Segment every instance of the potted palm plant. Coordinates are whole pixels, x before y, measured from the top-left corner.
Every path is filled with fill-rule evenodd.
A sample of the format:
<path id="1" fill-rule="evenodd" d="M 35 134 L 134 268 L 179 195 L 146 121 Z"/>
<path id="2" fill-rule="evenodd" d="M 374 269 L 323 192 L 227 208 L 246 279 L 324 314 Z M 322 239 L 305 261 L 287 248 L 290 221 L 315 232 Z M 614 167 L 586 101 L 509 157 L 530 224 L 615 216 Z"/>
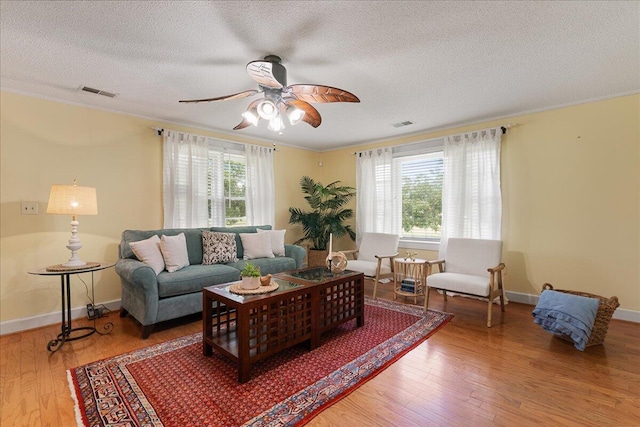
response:
<path id="1" fill-rule="evenodd" d="M 327 253 L 327 248 L 331 234 L 336 238 L 346 235 L 354 242 L 356 235 L 350 225 L 346 225 L 345 221 L 353 217 L 353 210 L 343 208 L 355 195 L 355 188 L 341 185 L 339 180 L 324 186 L 321 182 L 317 182 L 307 176 L 303 176 L 300 181 L 301 190 L 305 195 L 304 197 L 312 211 L 304 211 L 298 208 L 289 207 L 290 217 L 289 223 L 302 225 L 304 236 L 294 243 L 298 244 L 306 240 L 310 242 L 308 257 L 308 266 L 324 266 Z"/>

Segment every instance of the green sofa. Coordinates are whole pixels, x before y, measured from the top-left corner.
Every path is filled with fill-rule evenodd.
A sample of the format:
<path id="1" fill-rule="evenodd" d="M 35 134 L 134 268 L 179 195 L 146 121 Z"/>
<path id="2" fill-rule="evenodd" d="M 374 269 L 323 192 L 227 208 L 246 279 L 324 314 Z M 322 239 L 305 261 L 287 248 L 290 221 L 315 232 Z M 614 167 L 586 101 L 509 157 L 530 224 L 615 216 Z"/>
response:
<path id="1" fill-rule="evenodd" d="M 114 269 L 121 279 L 122 291 L 120 316 L 125 317 L 128 313 L 142 325 L 142 339 L 148 338 L 155 325 L 161 322 L 197 313 L 202 311 L 202 288 L 210 286 L 240 280 L 240 273 L 246 262 L 251 262 L 259 267 L 263 275 L 302 268 L 306 252 L 303 247 L 292 245 L 285 245 L 285 255 L 272 258 L 259 258 L 246 261 L 242 259 L 244 254 L 240 233 L 256 233 L 257 228 L 270 230 L 271 226 L 259 226 L 195 228 L 187 229 L 132 230 L 124 230 L 119 248 L 119 258 Z M 155 235 L 175 236 L 181 233 L 185 234 L 188 256 L 190 265 L 174 272 L 161 271 L 157 276 L 151 267 L 137 259 L 128 243 L 145 240 Z M 236 233 L 237 262 L 221 264 L 202 265 L 203 252 L 202 237 L 202 230 L 229 233 Z"/>

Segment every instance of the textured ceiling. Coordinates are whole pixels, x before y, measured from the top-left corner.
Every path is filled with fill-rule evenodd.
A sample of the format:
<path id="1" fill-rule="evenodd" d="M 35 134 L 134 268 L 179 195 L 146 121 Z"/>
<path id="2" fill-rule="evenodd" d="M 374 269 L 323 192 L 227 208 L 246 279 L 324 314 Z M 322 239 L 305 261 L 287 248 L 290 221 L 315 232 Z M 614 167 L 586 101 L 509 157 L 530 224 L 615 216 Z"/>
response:
<path id="1" fill-rule="evenodd" d="M 0 12 L 0 81 L 1 89 L 120 112 L 320 151 L 591 100 L 640 91 L 640 3 L 636 1 L 522 1 L 458 2 L 308 1 L 290 2 L 268 1 L 186 2 L 171 1 L 2 1 Z M 286 128 L 281 136 L 266 129 L 266 123 L 232 132 L 253 97 L 203 104 L 178 104 L 178 100 L 228 95 L 257 87 L 244 70 L 247 63 L 269 54 L 279 54 L 288 70 L 288 83 L 322 84 L 345 89 L 359 96 L 361 103 L 316 104 L 324 122 L 317 130 L 304 123 Z M 84 85 L 118 94 L 113 99 L 78 91 Z M 408 120 L 415 124 L 397 129 L 391 124 Z"/>

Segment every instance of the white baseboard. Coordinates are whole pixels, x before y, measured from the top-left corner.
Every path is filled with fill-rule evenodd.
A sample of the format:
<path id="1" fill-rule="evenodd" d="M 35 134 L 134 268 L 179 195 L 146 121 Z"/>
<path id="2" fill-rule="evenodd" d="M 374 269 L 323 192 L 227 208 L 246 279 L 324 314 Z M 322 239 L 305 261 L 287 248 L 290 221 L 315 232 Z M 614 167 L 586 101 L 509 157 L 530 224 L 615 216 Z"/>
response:
<path id="1" fill-rule="evenodd" d="M 526 294 L 522 293 L 506 291 L 505 293 L 510 301 L 517 302 L 534 306 L 538 303 L 539 295 Z M 622 320 L 631 322 L 640 323 L 640 311 L 625 309 L 617 308 L 612 317 L 614 319 Z"/>
<path id="2" fill-rule="evenodd" d="M 4 335 L 59 323 L 61 322 L 61 312 L 51 313 L 25 318 L 0 322 L 0 335 Z M 536 306 L 539 296 L 537 295 L 506 291 L 507 298 L 511 301 Z M 640 323 L 640 311 L 617 308 L 612 318 L 627 321 Z M 72 309 L 72 319 L 78 319 L 87 316 L 86 307 L 83 306 Z M 120 300 L 114 300 L 97 305 L 104 305 L 109 309 L 114 311 L 120 309 Z"/>
<path id="3" fill-rule="evenodd" d="M 61 323 L 61 312 L 57 310 L 57 312 L 39 315 L 31 317 L 0 322 L 0 335 L 4 335 L 50 325 Z M 71 314 L 72 320 L 81 318 L 87 316 L 86 306 L 71 309 Z M 95 304 L 98 306 L 104 306 L 113 311 L 120 309 L 120 300 L 114 300 L 108 302 Z"/>

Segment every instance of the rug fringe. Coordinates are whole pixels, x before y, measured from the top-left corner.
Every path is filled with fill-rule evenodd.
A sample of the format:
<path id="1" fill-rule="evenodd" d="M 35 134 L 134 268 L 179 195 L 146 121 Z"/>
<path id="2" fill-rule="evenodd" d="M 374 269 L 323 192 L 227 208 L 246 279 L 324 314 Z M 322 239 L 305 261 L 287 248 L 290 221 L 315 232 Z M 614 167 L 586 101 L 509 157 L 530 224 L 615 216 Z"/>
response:
<path id="1" fill-rule="evenodd" d="M 76 421 L 77 427 L 86 427 L 86 426 L 83 420 L 82 414 L 80 410 L 80 406 L 79 401 L 71 372 L 71 370 L 66 370 L 67 375 L 68 385 L 69 385 L 71 396 L 74 402 L 74 410 Z"/>

